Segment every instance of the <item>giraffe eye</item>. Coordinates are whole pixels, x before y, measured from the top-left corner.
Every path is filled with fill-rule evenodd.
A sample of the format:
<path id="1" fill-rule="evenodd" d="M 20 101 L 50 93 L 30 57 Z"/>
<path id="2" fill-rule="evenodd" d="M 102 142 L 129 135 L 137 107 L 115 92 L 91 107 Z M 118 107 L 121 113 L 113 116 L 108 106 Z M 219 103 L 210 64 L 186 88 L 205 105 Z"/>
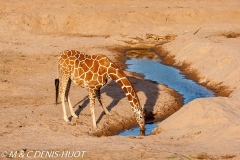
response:
<path id="1" fill-rule="evenodd" d="M 142 116 L 139 117 L 142 118 Z"/>

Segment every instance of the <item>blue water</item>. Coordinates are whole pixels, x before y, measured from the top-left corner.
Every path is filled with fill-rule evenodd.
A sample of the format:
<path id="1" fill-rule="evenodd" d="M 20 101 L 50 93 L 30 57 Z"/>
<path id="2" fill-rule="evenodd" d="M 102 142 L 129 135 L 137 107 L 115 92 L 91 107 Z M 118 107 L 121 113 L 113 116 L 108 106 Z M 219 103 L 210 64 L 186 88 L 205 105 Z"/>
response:
<path id="1" fill-rule="evenodd" d="M 191 101 L 197 98 L 211 97 L 215 95 L 210 91 L 204 87 L 203 87 L 191 80 L 186 78 L 185 76 L 181 74 L 180 70 L 177 69 L 173 67 L 164 65 L 160 63 L 162 61 L 158 60 L 140 59 L 132 58 L 128 60 L 127 59 L 126 63 L 128 66 L 127 70 L 129 71 L 138 73 L 143 74 L 145 79 L 148 79 L 154 81 L 158 83 L 167 85 L 168 87 L 173 89 L 184 96 L 184 104 L 186 104 Z"/>
<path id="2" fill-rule="evenodd" d="M 124 130 L 126 131 L 120 133 L 119 135 L 123 136 L 127 136 L 131 135 L 135 136 L 139 135 L 140 131 L 140 129 L 137 125 L 136 127 L 134 127 L 128 130 Z M 146 135 L 149 135 L 152 130 L 157 127 L 157 125 L 159 122 L 151 124 L 145 124 L 146 131 L 145 132 Z"/>
<path id="3" fill-rule="evenodd" d="M 196 83 L 192 80 L 188 79 L 183 75 L 181 74 L 180 70 L 170 66 L 168 66 L 161 64 L 161 60 L 139 59 L 133 58 L 131 58 L 126 61 L 126 63 L 128 67 L 126 70 L 144 75 L 144 78 L 147 79 L 154 81 L 158 83 L 167 85 L 168 87 L 173 89 L 182 95 L 184 99 L 184 104 L 186 104 L 191 101 L 197 98 L 213 97 L 215 93 L 213 93 L 206 88 Z M 133 128 L 131 129 L 123 132 L 118 135 L 126 136 L 131 135 L 135 135 L 135 136 L 139 134 L 139 128 Z M 147 135 L 155 128 L 157 124 L 146 124 L 146 135 Z"/>

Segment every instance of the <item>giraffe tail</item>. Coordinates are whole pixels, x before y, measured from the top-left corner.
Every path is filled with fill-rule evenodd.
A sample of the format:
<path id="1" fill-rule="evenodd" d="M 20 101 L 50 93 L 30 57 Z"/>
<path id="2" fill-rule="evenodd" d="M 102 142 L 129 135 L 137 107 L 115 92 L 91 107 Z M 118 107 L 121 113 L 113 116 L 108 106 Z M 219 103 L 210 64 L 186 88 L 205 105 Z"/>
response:
<path id="1" fill-rule="evenodd" d="M 55 79 L 55 84 L 56 94 L 55 105 L 57 105 L 58 98 L 59 94 L 59 79 Z"/>

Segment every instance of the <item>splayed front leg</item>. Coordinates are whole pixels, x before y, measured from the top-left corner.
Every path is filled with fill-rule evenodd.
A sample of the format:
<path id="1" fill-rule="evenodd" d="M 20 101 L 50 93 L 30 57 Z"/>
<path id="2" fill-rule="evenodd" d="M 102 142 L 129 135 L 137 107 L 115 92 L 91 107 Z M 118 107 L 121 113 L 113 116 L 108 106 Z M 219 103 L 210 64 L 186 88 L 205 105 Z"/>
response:
<path id="1" fill-rule="evenodd" d="M 93 128 L 97 128 L 96 121 L 95 117 L 94 106 L 90 106 L 90 109 L 92 117 L 93 124 Z"/>
<path id="2" fill-rule="evenodd" d="M 79 118 L 78 117 L 73 110 L 73 108 L 70 100 L 69 95 L 71 84 L 71 80 L 69 77 L 67 84 L 65 92 L 65 96 L 67 100 L 69 107 L 71 115 L 75 118 Z"/>
<path id="3" fill-rule="evenodd" d="M 93 123 L 93 128 L 97 128 L 95 116 L 94 108 L 95 104 L 95 100 L 96 90 L 94 89 L 89 89 L 89 93 L 90 107 L 91 114 Z"/>
<path id="4" fill-rule="evenodd" d="M 101 96 L 100 89 L 98 89 L 96 95 L 97 93 L 97 97 L 99 102 L 103 109 L 105 113 L 105 114 L 110 115 L 112 115 L 108 110 L 103 104 L 101 100 Z"/>
<path id="5" fill-rule="evenodd" d="M 73 110 L 73 109 L 69 96 L 68 98 L 68 102 L 71 115 L 75 118 L 79 118 L 78 117 Z"/>
<path id="6" fill-rule="evenodd" d="M 70 121 L 67 116 L 66 111 L 66 109 L 64 99 L 64 95 L 62 99 L 61 97 L 62 101 L 63 113 L 63 117 L 66 122 L 69 122 Z"/>

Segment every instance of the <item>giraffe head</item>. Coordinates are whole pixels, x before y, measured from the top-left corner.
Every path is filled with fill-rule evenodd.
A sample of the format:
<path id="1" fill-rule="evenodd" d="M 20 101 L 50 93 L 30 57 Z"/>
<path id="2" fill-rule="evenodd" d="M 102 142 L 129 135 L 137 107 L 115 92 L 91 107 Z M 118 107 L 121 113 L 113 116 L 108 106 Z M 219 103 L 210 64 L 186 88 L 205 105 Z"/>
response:
<path id="1" fill-rule="evenodd" d="M 145 135 L 145 129 L 146 131 L 145 126 L 145 115 L 144 111 L 142 107 L 139 107 L 138 109 L 134 111 L 135 115 L 135 117 L 140 127 L 140 134 L 138 135 L 143 136 Z"/>

